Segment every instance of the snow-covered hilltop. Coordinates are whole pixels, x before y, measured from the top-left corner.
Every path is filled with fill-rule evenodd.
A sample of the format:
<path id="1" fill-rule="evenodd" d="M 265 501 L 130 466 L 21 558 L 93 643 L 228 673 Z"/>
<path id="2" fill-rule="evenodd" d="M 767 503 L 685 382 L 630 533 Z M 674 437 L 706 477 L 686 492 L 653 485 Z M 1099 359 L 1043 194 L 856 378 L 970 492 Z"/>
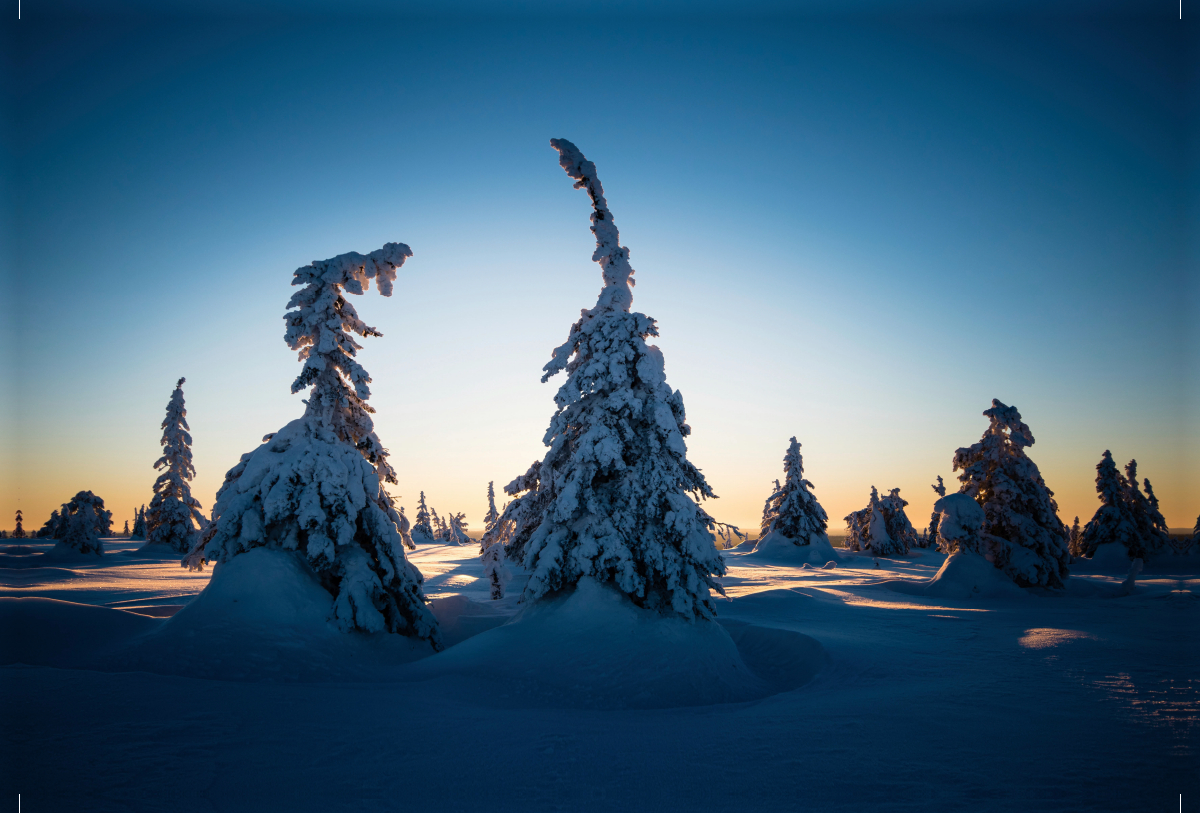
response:
<path id="1" fill-rule="evenodd" d="M 390 297 L 397 270 L 413 252 L 404 244 L 390 243 L 366 256 L 352 252 L 296 269 L 293 285 L 302 286 L 289 301 L 285 340 L 305 364 L 292 386 L 293 393 L 311 387 L 304 416 L 264 438 L 264 443 L 231 469 L 217 495 L 212 524 L 184 562 L 195 568 L 207 561 L 224 563 L 256 547 L 298 552 L 333 599 L 332 619 L 342 630 L 387 631 L 418 637 L 439 645 L 438 626 L 421 592 L 422 576 L 404 557 L 409 524 L 397 511 L 385 485 L 397 480 L 370 418 L 370 375 L 355 359 L 360 346 L 352 336 L 381 336 L 380 332 L 361 321 L 344 293 L 362 294 L 375 278 L 380 294 Z"/>

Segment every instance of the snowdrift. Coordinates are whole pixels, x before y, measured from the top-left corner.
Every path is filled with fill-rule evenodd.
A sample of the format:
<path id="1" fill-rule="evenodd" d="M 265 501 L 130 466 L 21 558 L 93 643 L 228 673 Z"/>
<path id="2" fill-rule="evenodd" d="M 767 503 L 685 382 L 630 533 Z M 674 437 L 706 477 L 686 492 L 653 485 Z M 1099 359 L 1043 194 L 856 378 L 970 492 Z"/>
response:
<path id="1" fill-rule="evenodd" d="M 824 534 L 807 545 L 797 545 L 790 539 L 775 531 L 771 531 L 762 537 L 751 551 L 741 554 L 742 557 L 793 565 L 808 564 L 819 568 L 830 562 L 839 562 L 840 558 L 829 543 L 828 536 Z"/>
<path id="2" fill-rule="evenodd" d="M 978 598 L 1012 598 L 1024 596 L 1024 591 L 986 559 L 974 552 L 959 552 L 948 557 L 933 578 L 927 582 L 916 582 L 909 580 L 890 580 L 880 584 L 893 591 L 911 595 L 920 595 L 948 599 L 966 600 Z"/>
<path id="3" fill-rule="evenodd" d="M 489 705 L 574 708 L 659 708 L 735 702 L 757 699 L 808 681 L 824 664 L 824 652 L 816 641 L 797 633 L 734 624 L 733 634 L 720 623 L 691 620 L 641 609 L 615 588 L 586 577 L 573 589 L 528 606 L 506 624 L 490 629 L 409 668 L 411 679 L 464 682 L 464 692 Z M 764 660 L 780 655 L 778 668 L 762 676 L 748 667 L 739 646 Z"/>

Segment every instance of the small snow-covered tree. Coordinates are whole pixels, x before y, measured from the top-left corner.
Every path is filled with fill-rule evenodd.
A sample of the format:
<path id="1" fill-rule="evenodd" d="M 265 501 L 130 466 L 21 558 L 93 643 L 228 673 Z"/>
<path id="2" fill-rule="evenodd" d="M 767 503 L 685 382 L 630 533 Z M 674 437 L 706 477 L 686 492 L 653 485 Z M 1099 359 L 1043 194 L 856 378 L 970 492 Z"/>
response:
<path id="1" fill-rule="evenodd" d="M 504 545 L 497 542 L 482 548 L 481 555 L 484 577 L 488 579 L 490 588 L 490 596 L 492 600 L 498 600 L 504 597 L 506 584 L 510 577 Z"/>
<path id="2" fill-rule="evenodd" d="M 58 510 L 54 510 L 48 520 L 36 534 L 37 538 L 46 538 L 59 539 L 65 527 L 65 519 L 66 507 L 64 504 L 62 515 Z"/>
<path id="3" fill-rule="evenodd" d="M 448 525 L 442 517 L 431 507 L 431 512 L 434 525 L 434 538 L 439 542 L 446 543 L 450 538 L 450 530 Z"/>
<path id="4" fill-rule="evenodd" d="M 471 540 L 467 533 L 467 529 L 468 523 L 463 512 L 449 514 L 450 517 L 447 538 L 448 544 L 459 545 L 470 544 Z"/>
<path id="5" fill-rule="evenodd" d="M 416 523 L 412 530 L 412 539 L 415 544 L 432 544 L 434 540 L 434 532 L 432 527 L 430 514 L 423 490 L 420 493 L 416 518 Z"/>
<path id="6" fill-rule="evenodd" d="M 761 528 L 761 535 L 774 532 L 790 540 L 797 546 L 805 546 L 818 539 L 827 538 L 826 533 L 828 522 L 827 514 L 811 491 L 813 484 L 804 478 L 801 445 L 793 435 L 784 458 L 785 477 L 782 486 L 768 499 Z"/>
<path id="7" fill-rule="evenodd" d="M 128 519 L 124 524 L 124 528 L 121 535 L 126 538 L 130 537 L 131 532 Z"/>
<path id="8" fill-rule="evenodd" d="M 713 618 L 716 608 L 709 591 L 724 592 L 716 578 L 726 571 L 710 530 L 712 520 L 699 506 L 696 499 L 715 496 L 699 470 L 687 460 L 684 438 L 689 434 L 682 397 L 666 384 L 662 352 L 645 341 L 659 333 L 654 319 L 632 311 L 631 274 L 628 248 L 622 247 L 595 168 L 569 140 L 553 139 L 550 144 L 560 153 L 560 165 L 593 202 L 592 230 L 597 240 L 593 260 L 601 265 L 604 285 L 594 309 L 585 310 L 544 368 L 543 382 L 563 370 L 568 375 L 554 398 L 557 408 L 543 439 L 549 449 L 539 469 L 536 503 L 547 498 L 525 550 L 524 566 L 532 572 L 521 600 L 531 602 L 588 578 L 613 585 L 641 606 L 674 612 L 689 617 Z"/>
<path id="9" fill-rule="evenodd" d="M 89 491 L 80 491 L 64 508 L 61 535 L 56 537 L 60 545 L 78 552 L 99 555 L 103 553 L 102 537 L 109 536 L 111 531 L 111 512 L 105 509 L 103 500 Z"/>
<path id="10" fill-rule="evenodd" d="M 212 522 L 184 563 L 199 568 L 206 561 L 226 562 L 245 551 L 260 547 L 300 551 L 333 599 L 331 618 L 341 629 L 400 633 L 424 639 L 441 648 L 437 621 L 424 603 L 421 574 L 405 559 L 405 528 L 385 485 L 397 479 L 371 421 L 369 374 L 355 359 L 360 346 L 352 337 L 382 335 L 362 321 L 344 293 L 362 294 L 375 278 L 380 294 L 390 297 L 398 268 L 413 254 L 405 244 L 390 243 L 366 256 L 353 252 L 301 267 L 294 273 L 293 286 L 301 286 L 288 303 L 285 340 L 305 364 L 292 386 L 293 394 L 311 387 L 304 415 L 264 438 L 265 442 L 230 470 L 217 496 Z"/>
<path id="11" fill-rule="evenodd" d="M 484 519 L 484 524 L 485 532 L 493 527 L 500 516 L 495 504 L 494 485 L 494 481 L 489 481 L 487 493 L 488 503 L 488 511 Z"/>
<path id="12" fill-rule="evenodd" d="M 189 432 L 182 388 L 185 378 L 180 377 L 169 401 L 162 426 L 163 434 L 160 442 L 163 448 L 163 454 L 154 465 L 155 470 L 163 470 L 154 483 L 154 494 L 146 518 L 146 538 L 148 544 L 163 545 L 181 553 L 187 553 L 195 542 L 198 530 L 203 527 L 204 519 L 200 511 L 201 505 L 191 494 L 189 482 L 195 475 L 191 450 L 192 439 Z"/>
<path id="13" fill-rule="evenodd" d="M 932 513 L 929 526 L 927 532 L 924 537 L 924 546 L 929 547 L 938 546 L 938 527 L 941 515 L 935 504 L 935 507 Z M 937 483 L 930 486 L 940 498 L 946 496 L 946 488 L 943 479 L 940 475 L 937 478 Z"/>
<path id="14" fill-rule="evenodd" d="M 130 538 L 133 540 L 145 540 L 147 531 L 146 512 L 146 506 L 142 505 L 135 513 L 135 519 Z"/>
<path id="15" fill-rule="evenodd" d="M 484 548 L 497 543 L 505 546 L 505 559 L 511 563 L 520 563 L 524 561 L 527 543 L 540 524 L 545 511 L 550 502 L 549 484 L 543 489 L 540 479 L 541 461 L 535 461 L 524 474 L 520 475 L 504 487 L 504 492 L 514 498 L 506 504 L 500 516 L 491 528 L 486 530 L 481 541 Z"/>
<path id="16" fill-rule="evenodd" d="M 1141 558 L 1146 552 L 1139 534 L 1138 523 L 1132 512 L 1132 506 L 1128 497 L 1128 484 L 1116 466 L 1110 451 L 1106 450 L 1097 466 L 1096 489 L 1101 505 L 1083 529 L 1078 548 L 1082 556 L 1093 557 L 1098 547 L 1103 544 L 1120 543 L 1126 548 L 1131 558 Z"/>
<path id="17" fill-rule="evenodd" d="M 1145 561 L 1148 557 L 1169 546 L 1169 533 L 1165 526 L 1165 521 L 1157 507 L 1157 497 L 1152 503 L 1139 489 L 1137 474 L 1137 460 L 1131 460 L 1126 466 L 1126 489 L 1125 494 L 1129 509 L 1142 543 L 1143 554 L 1131 558 L 1141 558 Z"/>
<path id="18" fill-rule="evenodd" d="M 760 524 L 760 538 L 767 533 L 761 529 L 768 527 L 774 518 L 773 502 L 781 491 L 781 485 L 779 480 L 775 479 L 773 488 L 765 501 Z"/>
<path id="19" fill-rule="evenodd" d="M 899 489 L 893 489 L 887 496 L 880 498 L 876 489 L 872 485 L 868 506 L 844 518 L 850 531 L 845 544 L 849 549 L 869 552 L 876 556 L 901 555 L 907 553 L 916 542 L 917 534 L 903 509 L 908 503 L 899 497 Z"/>
<path id="20" fill-rule="evenodd" d="M 949 554 L 968 552 L 988 556 L 992 553 L 982 531 L 985 520 L 985 513 L 978 503 L 968 495 L 962 492 L 954 494 L 941 496 L 935 503 L 934 510 L 939 518 L 937 542 L 939 549 Z"/>
<path id="21" fill-rule="evenodd" d="M 26 538 L 26 533 L 23 528 L 23 517 L 21 509 L 17 509 L 15 516 L 15 528 L 12 534 L 13 538 L 21 539 Z"/>
<path id="22" fill-rule="evenodd" d="M 1031 430 L 1022 420 L 1018 410 L 993 398 L 991 407 L 982 413 L 991 423 L 978 443 L 956 450 L 953 460 L 954 471 L 959 471 L 960 490 L 976 499 L 985 512 L 984 532 L 1000 541 L 994 544 L 993 564 L 1021 586 L 1063 587 L 1068 574 L 1068 530 L 1057 515 L 1058 508 L 1036 465 L 1024 450 L 1035 443 Z"/>
<path id="23" fill-rule="evenodd" d="M 1143 481 L 1145 489 L 1148 508 L 1147 512 L 1152 526 L 1161 536 L 1165 545 L 1165 540 L 1169 539 L 1170 532 L 1165 519 L 1159 507 L 1159 502 L 1153 490 L 1151 483 L 1147 477 Z"/>
<path id="24" fill-rule="evenodd" d="M 1076 516 L 1069 532 L 1068 543 L 1068 551 L 1071 556 L 1079 557 L 1081 554 L 1082 530 L 1081 529 L 1078 516 Z"/>

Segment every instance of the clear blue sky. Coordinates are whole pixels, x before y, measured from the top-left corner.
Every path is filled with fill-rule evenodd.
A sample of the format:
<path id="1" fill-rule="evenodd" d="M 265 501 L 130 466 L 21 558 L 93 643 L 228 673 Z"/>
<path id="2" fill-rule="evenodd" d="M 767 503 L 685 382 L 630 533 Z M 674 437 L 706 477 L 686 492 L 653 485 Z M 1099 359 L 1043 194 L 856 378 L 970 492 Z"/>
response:
<path id="1" fill-rule="evenodd" d="M 308 261 L 403 240 L 415 251 L 389 300 L 372 292 L 354 304 L 385 336 L 364 341 L 379 432 L 400 474 L 400 501 L 411 510 L 422 488 L 440 512 L 463 510 L 478 528 L 488 479 L 501 486 L 539 457 L 557 383 L 539 384 L 540 368 L 599 290 L 585 194 L 571 188 L 547 140 L 566 136 L 595 162 L 638 277 L 633 306 L 659 320 L 669 383 L 682 390 L 691 424 L 690 455 L 722 497 L 708 509 L 725 521 L 754 525 L 792 434 L 804 444 L 806 471 L 834 521 L 865 503 L 870 487 L 901 487 L 915 525 L 926 523 L 936 474 L 950 480 L 953 450 L 978 439 L 992 397 L 1017 405 L 1039 441 L 1031 450 L 1069 522 L 1095 510 L 1094 466 L 1106 448 L 1153 480 L 1171 526 L 1191 526 L 1200 510 L 1200 293 L 1197 289 L 1196 29 L 1169 10 L 1155 17 L 821 15 L 768 19 L 601 18 L 580 21 L 567 14 L 485 19 L 468 8 L 448 19 L 375 16 L 360 2 L 355 16 L 150 16 L 81 19 L 81 4 L 3 28 L 12 65 L 6 90 L 5 336 L 12 372 L 3 377 L 0 528 L 20 503 L 35 526 L 80 488 L 105 496 L 119 523 L 150 496 L 163 412 L 175 380 L 183 374 L 199 474 L 194 491 L 205 507 L 238 457 L 303 410 L 288 388 L 299 366 L 281 338 L 292 270 Z"/>

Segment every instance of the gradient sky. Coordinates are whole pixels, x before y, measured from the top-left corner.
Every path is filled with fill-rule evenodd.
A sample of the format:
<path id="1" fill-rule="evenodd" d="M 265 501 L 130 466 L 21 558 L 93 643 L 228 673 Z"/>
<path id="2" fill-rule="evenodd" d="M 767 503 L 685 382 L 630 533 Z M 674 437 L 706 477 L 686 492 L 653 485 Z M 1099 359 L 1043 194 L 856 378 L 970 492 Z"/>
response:
<path id="1" fill-rule="evenodd" d="M 10 369 L 0 382 L 0 528 L 20 505 L 32 529 L 81 488 L 103 496 L 119 528 L 151 494 L 164 410 L 177 377 L 185 384 L 197 472 L 193 492 L 208 510 L 227 469 L 304 408 L 288 389 L 300 366 L 281 338 L 292 270 L 310 261 L 402 240 L 414 249 L 389 300 L 372 291 L 353 304 L 385 336 L 363 341 L 379 433 L 399 473 L 399 501 L 412 514 L 420 489 L 440 512 L 463 511 L 479 529 L 489 479 L 499 488 L 539 458 L 559 379 L 540 385 L 541 367 L 600 288 L 586 194 L 572 188 L 547 140 L 568 137 L 595 163 L 637 275 L 634 308 L 658 319 L 669 384 L 682 391 L 693 431 L 688 451 L 721 498 L 705 507 L 719 519 L 755 528 L 791 435 L 802 441 L 806 471 L 837 532 L 874 486 L 901 489 L 917 528 L 927 524 L 936 474 L 952 481 L 952 452 L 979 439 L 992 397 L 1017 406 L 1038 440 L 1031 450 L 1068 523 L 1095 511 L 1094 468 L 1105 448 L 1153 481 L 1169 525 L 1191 527 L 1200 509 L 1200 364 L 1195 25 L 1176 21 L 1174 5 L 1157 17 L 819 15 L 769 19 L 531 15 L 521 18 L 372 16 L 360 2 L 358 17 L 80 17 L 70 11 L 6 26 L 4 165 L 4 337 Z"/>

